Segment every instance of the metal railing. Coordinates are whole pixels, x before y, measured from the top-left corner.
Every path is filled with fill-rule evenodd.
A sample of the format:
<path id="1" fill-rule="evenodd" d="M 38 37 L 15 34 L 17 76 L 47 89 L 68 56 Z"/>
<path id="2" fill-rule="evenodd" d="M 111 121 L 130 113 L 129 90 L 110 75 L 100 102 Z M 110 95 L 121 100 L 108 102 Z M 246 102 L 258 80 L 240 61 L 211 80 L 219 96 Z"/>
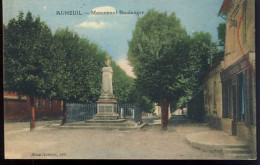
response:
<path id="1" fill-rule="evenodd" d="M 89 120 L 93 118 L 97 113 L 97 107 L 98 109 L 97 103 L 66 103 L 66 122 L 77 122 Z M 141 114 L 140 110 L 135 104 L 117 103 L 116 102 L 114 112 L 118 114 L 119 116 L 119 118 L 125 118 L 129 120 L 132 120 L 136 122 L 141 121 Z M 98 103 L 101 104 L 111 106 L 111 104 L 103 103 Z"/>
<path id="2" fill-rule="evenodd" d="M 67 103 L 66 106 L 66 122 L 83 121 L 85 121 L 89 119 L 92 119 L 93 117 L 97 112 L 97 104 L 92 104 L 74 103 Z"/>

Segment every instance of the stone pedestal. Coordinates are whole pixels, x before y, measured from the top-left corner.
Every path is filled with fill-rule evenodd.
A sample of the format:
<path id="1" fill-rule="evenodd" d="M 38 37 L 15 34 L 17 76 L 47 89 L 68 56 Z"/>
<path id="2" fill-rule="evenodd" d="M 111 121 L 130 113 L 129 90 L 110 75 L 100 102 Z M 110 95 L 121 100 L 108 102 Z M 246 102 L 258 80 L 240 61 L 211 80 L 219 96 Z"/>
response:
<path id="1" fill-rule="evenodd" d="M 116 100 L 99 100 L 97 104 L 97 113 L 95 117 L 92 119 L 97 120 L 115 120 L 119 119 L 119 114 L 117 114 L 116 109 L 117 104 Z"/>
<path id="2" fill-rule="evenodd" d="M 102 70 L 102 91 L 98 101 L 97 102 L 97 113 L 93 120 L 118 120 L 119 118 L 119 114 L 117 114 L 116 105 L 117 107 L 117 101 L 113 93 L 112 78 L 112 68 L 108 66 L 109 67 L 104 67 Z"/>

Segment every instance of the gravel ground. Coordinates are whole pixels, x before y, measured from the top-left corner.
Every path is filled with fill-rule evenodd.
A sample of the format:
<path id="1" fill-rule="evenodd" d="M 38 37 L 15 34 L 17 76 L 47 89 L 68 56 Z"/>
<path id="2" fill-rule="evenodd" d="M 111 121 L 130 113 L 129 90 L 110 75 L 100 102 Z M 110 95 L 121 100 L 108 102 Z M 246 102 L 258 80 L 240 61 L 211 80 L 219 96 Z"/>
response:
<path id="1" fill-rule="evenodd" d="M 211 129 L 203 124 L 193 123 L 177 116 L 170 119 L 167 131 L 161 131 L 161 128 L 158 122 L 151 123 L 143 129 L 129 130 L 123 130 L 83 129 L 62 129 L 56 128 L 60 121 L 53 121 L 38 123 L 38 128 L 33 131 L 29 131 L 28 123 L 7 122 L 5 125 L 5 153 L 6 159 L 223 159 L 223 155 L 220 153 L 214 153 L 202 151 L 191 147 L 185 139 L 185 136 L 192 133 L 209 130 Z M 144 120 L 152 122 L 155 118 L 144 118 Z M 55 127 L 47 127 L 52 124 L 57 126 Z"/>

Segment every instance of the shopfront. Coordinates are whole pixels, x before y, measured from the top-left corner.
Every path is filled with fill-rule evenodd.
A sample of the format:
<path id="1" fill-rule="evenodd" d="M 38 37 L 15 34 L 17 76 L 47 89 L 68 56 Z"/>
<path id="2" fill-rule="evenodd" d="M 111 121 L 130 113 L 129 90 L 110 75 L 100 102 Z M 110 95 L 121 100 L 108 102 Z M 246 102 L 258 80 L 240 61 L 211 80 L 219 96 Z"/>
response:
<path id="1" fill-rule="evenodd" d="M 250 127 L 253 123 L 253 107 L 252 84 L 252 71 L 251 66 L 249 60 L 249 55 L 245 55 L 245 56 L 221 72 L 222 89 L 223 97 L 223 103 L 222 116 L 224 120 L 228 118 L 230 122 L 229 130 L 232 135 L 238 135 L 238 132 L 240 132 L 243 130 L 238 130 L 242 127 Z"/>

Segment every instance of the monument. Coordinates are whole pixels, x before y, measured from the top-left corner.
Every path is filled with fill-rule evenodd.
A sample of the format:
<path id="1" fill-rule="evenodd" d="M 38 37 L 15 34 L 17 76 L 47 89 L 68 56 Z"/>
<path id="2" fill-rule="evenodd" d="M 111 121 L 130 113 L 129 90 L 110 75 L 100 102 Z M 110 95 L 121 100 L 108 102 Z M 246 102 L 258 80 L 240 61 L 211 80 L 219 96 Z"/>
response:
<path id="1" fill-rule="evenodd" d="M 113 93 L 112 76 L 113 71 L 111 67 L 110 66 L 110 60 L 108 56 L 106 62 L 106 67 L 103 67 L 102 70 L 102 89 L 101 94 L 98 101 L 97 102 L 97 113 L 93 119 L 93 120 L 100 121 L 105 120 L 105 121 L 109 120 L 112 121 L 119 120 L 117 121 L 122 121 L 122 119 L 119 119 L 119 115 L 117 112 L 117 101 Z"/>
<path id="2" fill-rule="evenodd" d="M 79 121 L 80 122 L 74 122 L 68 123 L 65 125 L 63 125 L 64 128 L 68 127 L 75 128 L 91 128 L 112 129 L 132 129 L 141 128 L 147 124 L 148 123 L 145 123 L 140 120 L 135 120 L 138 118 L 136 114 L 137 114 L 134 109 L 131 115 L 132 115 L 132 119 L 130 118 L 126 118 L 126 114 L 125 113 L 126 107 L 117 107 L 117 100 L 114 95 L 113 92 L 112 75 L 113 71 L 111 67 L 110 66 L 110 61 L 108 56 L 106 62 L 106 67 L 102 67 L 102 89 L 101 94 L 97 102 L 97 112 L 95 116 L 91 119 L 88 119 L 83 122 Z M 119 113 L 117 109 L 121 111 Z M 141 117 L 140 114 L 139 117 Z"/>

